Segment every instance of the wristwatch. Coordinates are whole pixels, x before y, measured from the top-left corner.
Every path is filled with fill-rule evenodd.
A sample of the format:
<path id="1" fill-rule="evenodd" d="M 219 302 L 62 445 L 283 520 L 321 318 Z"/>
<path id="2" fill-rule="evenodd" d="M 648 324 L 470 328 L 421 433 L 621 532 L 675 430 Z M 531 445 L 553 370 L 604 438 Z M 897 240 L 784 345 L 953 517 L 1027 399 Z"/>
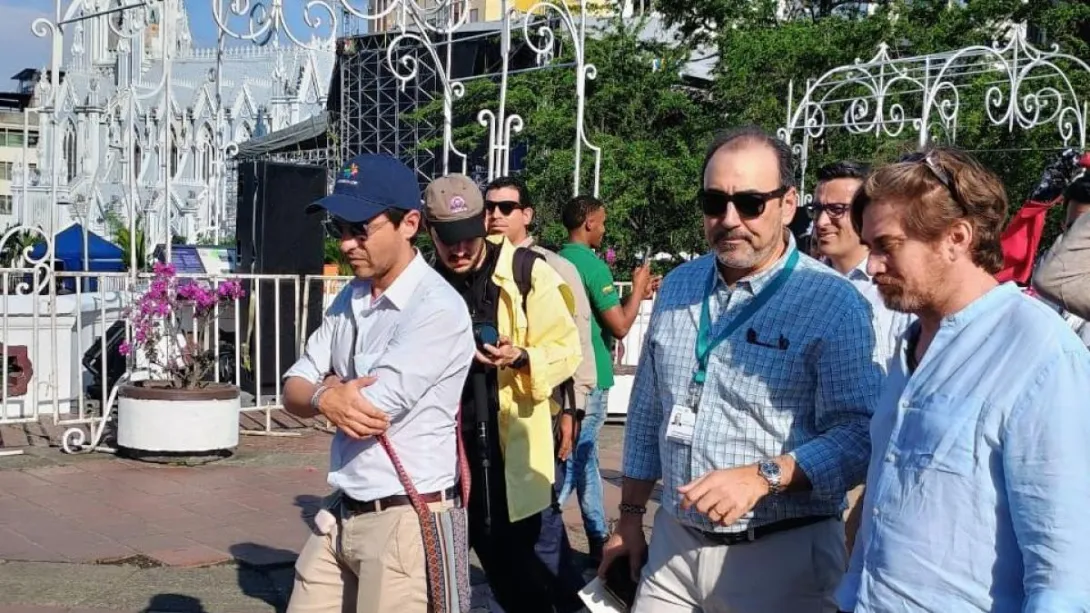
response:
<path id="1" fill-rule="evenodd" d="M 758 463 L 758 473 L 768 482 L 769 486 L 770 494 L 778 494 L 782 491 L 781 478 L 781 471 L 778 463 L 771 460 L 765 460 Z"/>

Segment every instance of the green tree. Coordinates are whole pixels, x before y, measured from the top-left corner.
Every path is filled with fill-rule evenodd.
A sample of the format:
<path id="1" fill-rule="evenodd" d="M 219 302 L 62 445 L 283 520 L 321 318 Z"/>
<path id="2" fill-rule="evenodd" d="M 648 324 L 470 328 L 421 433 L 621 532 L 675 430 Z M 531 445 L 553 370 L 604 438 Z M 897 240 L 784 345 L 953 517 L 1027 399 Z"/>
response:
<path id="1" fill-rule="evenodd" d="M 681 75 L 690 49 L 639 38 L 645 22 L 627 23 L 617 20 L 587 39 L 587 61 L 595 66 L 600 78 L 588 82 L 585 100 L 586 138 L 601 150 L 600 195 L 609 207 L 605 244 L 617 251 L 619 276 L 627 275 L 637 254 L 648 249 L 673 254 L 703 251 L 700 218 L 694 202 L 706 143 L 717 122 L 710 99 Z M 560 221 L 560 207 L 573 196 L 573 183 L 576 105 L 575 72 L 570 66 L 571 56 L 560 56 L 555 63 L 562 67 L 528 72 L 510 78 L 506 111 L 523 117 L 526 129 L 513 137 L 513 146 L 525 145 L 527 153 L 523 175 L 534 198 L 543 242 L 556 246 L 567 237 Z M 455 104 L 455 142 L 462 151 L 479 151 L 486 132 L 475 120 L 479 108 L 495 109 L 499 86 L 494 81 L 472 81 L 464 98 Z M 584 146 L 580 193 L 589 194 L 593 188 L 594 155 Z M 416 115 L 419 120 L 437 121 L 442 107 L 437 103 L 421 109 Z M 421 144 L 431 149 L 442 145 L 438 141 Z"/>

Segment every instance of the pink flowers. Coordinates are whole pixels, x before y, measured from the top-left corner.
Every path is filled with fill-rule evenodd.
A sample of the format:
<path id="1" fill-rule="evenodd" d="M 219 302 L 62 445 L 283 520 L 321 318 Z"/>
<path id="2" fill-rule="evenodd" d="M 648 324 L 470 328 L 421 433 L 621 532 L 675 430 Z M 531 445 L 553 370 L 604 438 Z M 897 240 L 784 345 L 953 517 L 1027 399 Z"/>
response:
<path id="1" fill-rule="evenodd" d="M 615 263 L 616 259 L 616 252 L 612 247 L 608 247 L 605 253 L 605 260 L 607 264 L 611 266 Z"/>
<path id="2" fill-rule="evenodd" d="M 120 345 L 119 352 L 126 357 L 141 349 L 150 363 L 163 367 L 182 387 L 198 387 L 214 361 L 215 352 L 203 343 L 215 323 L 217 306 L 224 308 L 246 295 L 239 281 L 230 280 L 211 286 L 194 279 L 177 279 L 175 266 L 157 262 L 153 267 L 154 275 L 147 290 L 125 314 L 132 326 L 133 334 L 131 341 Z M 187 336 L 181 329 L 182 319 L 192 312 L 193 332 Z M 163 360 L 160 354 L 163 350 L 168 354 Z"/>

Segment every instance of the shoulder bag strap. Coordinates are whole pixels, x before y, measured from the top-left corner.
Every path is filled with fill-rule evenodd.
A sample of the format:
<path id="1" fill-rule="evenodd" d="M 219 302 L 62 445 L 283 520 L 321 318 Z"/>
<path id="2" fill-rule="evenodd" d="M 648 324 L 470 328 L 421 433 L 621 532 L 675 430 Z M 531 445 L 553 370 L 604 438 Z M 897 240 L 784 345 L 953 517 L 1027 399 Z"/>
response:
<path id="1" fill-rule="evenodd" d="M 383 434 L 376 437 L 378 441 L 389 457 L 405 490 L 418 514 L 423 514 L 429 512 L 427 505 L 420 496 L 399 458 L 387 436 Z M 461 420 L 461 409 L 460 405 L 456 415 L 455 426 L 457 449 L 457 459 L 461 493 L 463 506 L 468 506 L 470 490 L 470 471 L 464 447 L 460 424 Z"/>

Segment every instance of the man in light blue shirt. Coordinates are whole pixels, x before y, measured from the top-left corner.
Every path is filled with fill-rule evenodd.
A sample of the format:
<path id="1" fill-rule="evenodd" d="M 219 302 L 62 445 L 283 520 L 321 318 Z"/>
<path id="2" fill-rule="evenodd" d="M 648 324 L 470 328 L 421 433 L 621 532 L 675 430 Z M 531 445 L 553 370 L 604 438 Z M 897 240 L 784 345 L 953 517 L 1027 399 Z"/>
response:
<path id="1" fill-rule="evenodd" d="M 1090 498 L 1090 409 L 1090 354 L 1066 324 L 1044 304 L 1024 295 L 1012 284 L 998 285 L 993 275 L 1003 265 L 999 238 L 1008 205 L 1001 181 L 965 153 L 937 148 L 880 169 L 865 182 L 865 193 L 853 209 L 853 220 L 871 249 L 869 268 L 888 307 L 919 316 L 906 334 L 899 359 L 889 374 L 871 424 L 872 449 L 861 525 L 849 571 L 836 594 L 840 609 L 857 613 L 928 612 L 1055 613 L 1090 611 L 1090 534 L 1084 517 Z"/>

